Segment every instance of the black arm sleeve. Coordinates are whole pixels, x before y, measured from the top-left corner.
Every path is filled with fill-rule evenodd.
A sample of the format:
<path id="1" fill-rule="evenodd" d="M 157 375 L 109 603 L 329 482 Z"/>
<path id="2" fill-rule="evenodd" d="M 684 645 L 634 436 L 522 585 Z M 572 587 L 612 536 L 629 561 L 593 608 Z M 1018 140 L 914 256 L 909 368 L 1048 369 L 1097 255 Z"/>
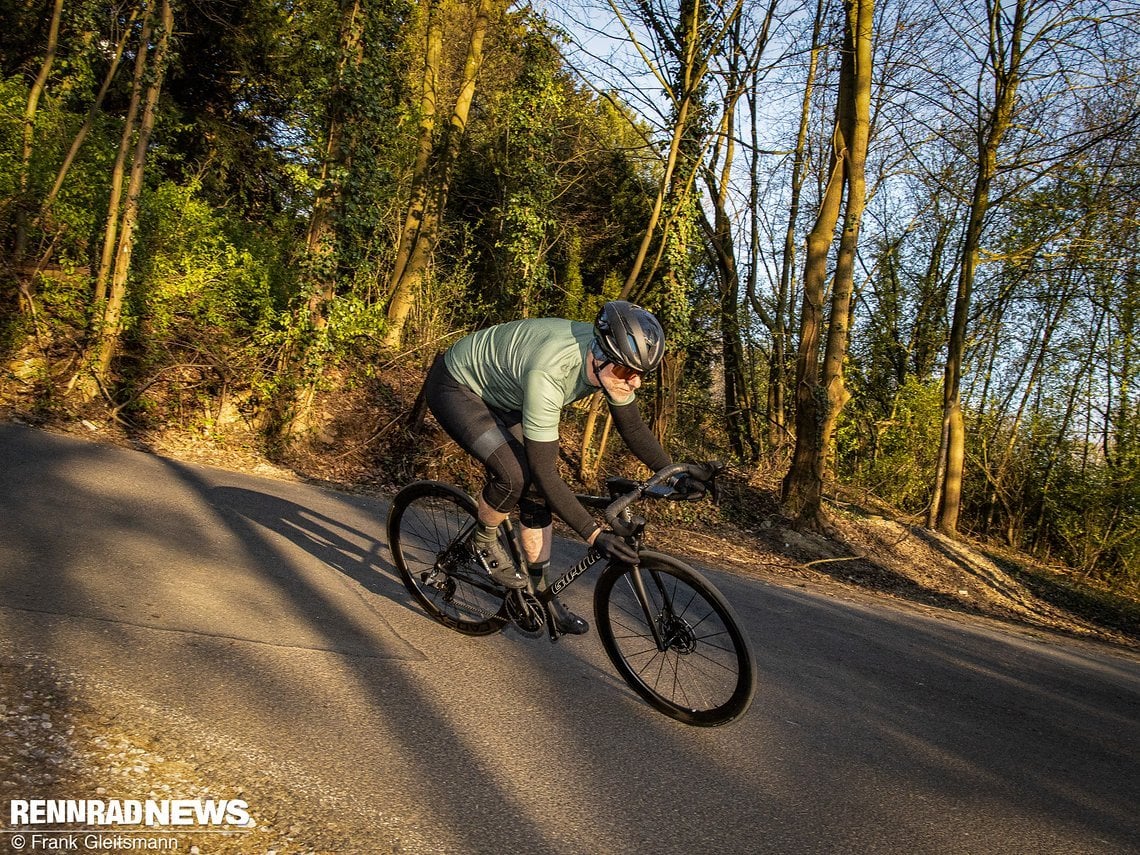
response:
<path id="1" fill-rule="evenodd" d="M 635 402 L 619 406 L 609 402 L 610 410 L 619 433 L 630 451 L 649 468 L 655 472 L 671 464 L 672 460 L 645 423 Z"/>
<path id="2" fill-rule="evenodd" d="M 542 442 L 526 439 L 525 444 L 527 459 L 535 485 L 546 500 L 551 510 L 563 520 L 584 539 L 588 539 L 599 526 L 595 519 L 575 497 L 573 492 L 557 473 L 557 464 L 559 445 L 559 440 Z"/>

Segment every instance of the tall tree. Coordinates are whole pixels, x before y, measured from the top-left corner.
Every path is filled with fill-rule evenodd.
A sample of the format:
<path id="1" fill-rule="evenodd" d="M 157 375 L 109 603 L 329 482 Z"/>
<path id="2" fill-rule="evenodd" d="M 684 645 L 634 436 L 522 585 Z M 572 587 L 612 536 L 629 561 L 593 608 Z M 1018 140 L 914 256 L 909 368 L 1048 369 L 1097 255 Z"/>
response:
<path id="1" fill-rule="evenodd" d="M 68 174 L 83 144 L 90 132 L 103 107 L 105 98 L 117 73 L 123 54 L 133 30 L 140 9 L 136 6 L 132 8 L 126 18 L 100 88 L 97 93 L 58 170 L 52 186 L 41 205 L 41 217 L 48 213 L 58 197 Z"/>
<path id="2" fill-rule="evenodd" d="M 138 112 L 143 96 L 151 42 L 157 8 L 152 5 L 147 11 L 139 36 L 136 52 L 129 104 L 123 123 L 118 148 L 111 172 L 109 204 L 103 235 L 102 248 L 95 280 L 94 300 L 97 310 L 107 298 L 109 285 L 113 270 L 121 223 L 123 185 L 137 128 Z"/>
<path id="3" fill-rule="evenodd" d="M 1106 111 L 1104 119 L 1083 130 L 1069 127 L 1083 107 L 1083 92 L 1076 80 L 1096 81 L 1100 86 L 1115 74 L 1114 37 L 1128 31 L 1135 16 L 1081 0 L 1014 0 L 1009 4 L 997 0 L 984 4 L 984 16 L 975 26 L 956 9 L 949 19 L 959 21 L 957 35 L 971 54 L 973 39 L 982 34 L 984 51 L 975 63 L 976 89 L 963 91 L 950 80 L 948 105 L 957 115 L 969 117 L 974 148 L 967 215 L 959 253 L 958 275 L 945 365 L 942 439 L 928 523 L 946 534 L 956 534 L 961 509 L 966 440 L 962 385 L 974 291 L 978 280 L 986 224 L 998 207 L 1099 140 L 1135 123 L 1138 110 L 1136 105 Z M 1040 134 L 1028 129 L 1050 121 L 1065 125 L 1064 132 Z M 1009 184 L 998 199 L 992 194 L 1001 178 Z M 967 15 L 977 7 L 965 7 Z"/>
<path id="4" fill-rule="evenodd" d="M 307 308 L 310 324 L 319 330 L 327 325 L 327 310 L 336 292 L 335 246 L 336 242 L 334 213 L 341 203 L 345 190 L 343 184 L 353 147 L 346 140 L 353 122 L 348 80 L 363 61 L 363 12 L 360 0 L 341 0 L 337 62 L 335 79 L 327 96 L 327 124 L 317 192 L 313 205 L 305 241 L 305 248 L 313 278 Z M 294 419 L 300 426 L 308 423 L 307 412 L 302 412 Z M 311 404 L 311 383 L 310 393 L 301 409 L 306 411 Z"/>
<path id="5" fill-rule="evenodd" d="M 63 0 L 54 0 L 51 13 L 47 42 L 43 58 L 36 77 L 29 90 L 23 117 L 22 146 L 18 180 L 15 231 L 12 259 L 17 269 L 21 263 L 26 251 L 28 223 L 28 214 L 32 207 L 29 191 L 29 181 L 34 143 L 36 118 L 39 102 L 46 86 L 57 52 Z M 21 283 L 21 293 L 28 301 L 26 308 L 32 309 L 29 293 Z"/>
<path id="6" fill-rule="evenodd" d="M 484 42 L 493 18 L 505 8 L 502 0 L 479 0 L 472 22 L 459 91 L 449 121 L 431 167 L 431 179 L 423 179 L 427 189 L 418 189 L 418 193 L 427 199 L 413 197 L 406 222 L 411 221 L 414 228 L 405 228 L 400 241 L 410 240 L 410 248 L 400 247 L 397 255 L 407 257 L 402 267 L 394 270 L 388 286 L 389 298 L 386 329 L 382 341 L 384 347 L 396 349 L 402 341 L 407 320 L 417 298 L 418 291 L 428 276 L 431 258 L 437 244 L 443 212 L 446 207 L 454 170 L 463 142 L 484 56 Z M 433 31 L 429 22 L 429 36 L 425 56 L 425 81 L 429 78 L 433 50 L 438 50 L 438 44 L 433 42 Z M 424 137 L 434 126 L 434 118 L 425 129 L 421 120 L 421 141 L 419 151 L 423 151 Z M 411 209 L 421 205 L 422 213 L 415 215 Z M 434 117 L 435 102 L 433 97 L 430 109 Z"/>
<path id="7" fill-rule="evenodd" d="M 738 105 L 745 92 L 756 85 L 760 62 L 775 18 L 777 0 L 771 1 L 755 32 L 747 31 L 748 19 L 739 10 L 734 12 L 724 64 L 716 76 L 721 88 L 719 102 L 720 120 L 703 173 L 713 214 L 711 222 L 704 206 L 700 210 L 719 286 L 721 352 L 724 375 L 724 409 L 730 448 L 738 458 L 754 461 L 760 453 L 754 423 L 751 386 L 746 369 L 741 327 L 741 280 L 736 250 L 737 232 L 729 206 L 736 164 Z"/>
<path id="8" fill-rule="evenodd" d="M 873 0 L 847 0 L 844 5 L 845 15 L 843 49 L 829 177 L 817 217 L 808 239 L 803 280 L 804 288 L 800 341 L 797 355 L 796 442 L 793 461 L 783 483 L 782 501 L 786 512 L 803 528 L 825 530 L 829 527 L 821 506 L 826 464 L 837 417 L 850 396 L 843 379 L 843 360 L 846 354 L 855 257 L 865 201 L 864 167 L 869 139 L 872 66 Z M 824 333 L 823 306 L 828 257 L 842 206 L 844 215 L 837 256 L 822 362 L 820 348 Z"/>
<path id="9" fill-rule="evenodd" d="M 435 143 L 437 110 L 441 77 L 441 57 L 443 42 L 443 10 L 439 8 L 439 0 L 428 0 L 425 12 L 427 23 L 419 108 L 419 115 L 416 154 L 411 179 L 410 197 L 397 247 L 397 254 L 390 276 L 390 293 L 402 280 L 428 211 L 429 200 L 431 159 Z"/>
<path id="10" fill-rule="evenodd" d="M 761 266 L 760 238 L 761 234 L 759 176 L 760 151 L 758 126 L 761 121 L 757 80 L 748 94 L 751 114 L 752 158 L 750 168 L 750 237 L 751 261 L 747 289 L 749 303 L 768 331 L 772 344 L 768 364 L 766 415 L 767 438 L 769 449 L 783 448 L 789 439 L 786 408 L 789 320 L 795 272 L 797 230 L 800 218 L 802 191 L 807 169 L 807 146 L 813 97 L 822 44 L 821 39 L 825 13 L 825 0 L 818 0 L 812 24 L 805 83 L 800 106 L 799 122 L 793 149 L 787 215 L 775 278 L 776 284 L 770 307 L 758 294 L 759 271 Z"/>
<path id="11" fill-rule="evenodd" d="M 106 303 L 99 317 L 84 362 L 88 374 L 77 388 L 81 397 L 90 399 L 107 386 L 113 358 L 120 344 L 123 307 L 126 295 L 148 151 L 151 135 L 155 122 L 174 24 L 174 17 L 170 0 L 161 0 L 157 15 L 158 32 L 150 59 L 143 104 L 131 160 L 127 191 L 121 212 L 111 212 L 120 219 L 113 266 Z M 140 53 L 148 52 L 151 46 L 143 41 L 138 48 Z"/>
<path id="12" fill-rule="evenodd" d="M 990 190 L 998 171 L 998 151 L 1011 123 L 1021 78 L 1027 17 L 1032 7 L 1026 0 L 1016 0 L 1011 20 L 1000 2 L 987 5 L 990 39 L 987 60 L 992 79 L 993 101 L 980 103 L 976 170 L 961 253 L 956 296 L 954 302 L 944 379 L 943 430 L 934 497 L 929 514 L 929 523 L 945 533 L 956 533 L 961 504 L 963 470 L 965 455 L 965 429 L 961 397 L 961 375 L 965 352 L 967 327 L 981 244 L 983 224 L 990 202 Z"/>

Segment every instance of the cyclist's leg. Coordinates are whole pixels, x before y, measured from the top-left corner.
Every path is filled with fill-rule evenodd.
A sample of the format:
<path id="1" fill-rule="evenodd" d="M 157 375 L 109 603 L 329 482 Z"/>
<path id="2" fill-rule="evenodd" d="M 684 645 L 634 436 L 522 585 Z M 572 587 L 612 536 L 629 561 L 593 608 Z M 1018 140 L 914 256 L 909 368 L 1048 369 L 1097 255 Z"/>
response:
<path id="1" fill-rule="evenodd" d="M 520 502 L 520 518 L 524 548 L 527 554 L 529 572 L 536 589 L 545 590 L 550 581 L 545 578 L 550 561 L 552 542 L 552 515 L 544 500 L 532 490 L 525 493 Z M 589 623 L 568 609 L 556 595 L 549 600 L 551 614 L 555 625 L 563 634 L 583 634 L 589 630 Z"/>
<path id="2" fill-rule="evenodd" d="M 551 556 L 552 542 L 552 520 L 550 511 L 532 492 L 524 495 L 520 502 L 521 538 L 529 565 L 548 564 Z"/>
<path id="3" fill-rule="evenodd" d="M 425 386 L 427 404 L 441 426 L 462 448 L 484 464 L 488 477 L 479 498 L 478 521 L 473 541 L 482 561 L 494 577 L 509 587 L 524 587 L 527 581 L 499 539 L 498 526 L 517 504 L 529 480 L 521 444 L 510 435 L 509 428 L 514 421 L 510 414 L 499 413 L 487 405 L 481 398 L 450 375 L 443 360 L 440 356 L 430 370 Z"/>
<path id="4" fill-rule="evenodd" d="M 493 577 L 510 588 L 525 588 L 528 581 L 526 567 L 518 567 L 501 540 L 499 527 L 517 503 L 521 490 L 518 485 L 525 483 L 525 475 L 522 462 L 512 449 L 510 443 L 504 442 L 484 462 L 489 476 L 480 495 L 478 515 L 479 523 L 476 527 L 472 542 L 480 559 Z"/>

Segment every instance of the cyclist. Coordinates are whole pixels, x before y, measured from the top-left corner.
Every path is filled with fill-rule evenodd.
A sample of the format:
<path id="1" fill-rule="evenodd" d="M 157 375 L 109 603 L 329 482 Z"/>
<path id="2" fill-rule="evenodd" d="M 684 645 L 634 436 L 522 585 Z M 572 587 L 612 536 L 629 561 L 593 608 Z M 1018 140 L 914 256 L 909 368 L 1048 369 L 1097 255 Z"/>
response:
<path id="1" fill-rule="evenodd" d="M 656 317 L 645 309 L 623 300 L 604 304 L 593 324 L 555 318 L 523 319 L 480 330 L 460 340 L 435 360 L 425 382 L 426 402 L 441 426 L 461 447 L 484 464 L 488 476 L 478 500 L 478 521 L 471 542 L 478 560 L 494 579 L 513 589 L 527 586 L 527 575 L 518 571 L 498 537 L 498 527 L 518 505 L 528 573 L 541 585 L 551 556 L 552 510 L 582 538 L 609 559 L 637 564 L 637 552 L 613 532 L 603 530 L 557 473 L 561 410 L 601 388 L 621 437 L 633 453 L 654 472 L 672 461 L 641 417 L 634 400 L 644 375 L 658 365 L 665 351 L 664 330 Z M 554 597 L 550 604 L 556 627 L 564 633 L 585 634 L 590 625 Z"/>

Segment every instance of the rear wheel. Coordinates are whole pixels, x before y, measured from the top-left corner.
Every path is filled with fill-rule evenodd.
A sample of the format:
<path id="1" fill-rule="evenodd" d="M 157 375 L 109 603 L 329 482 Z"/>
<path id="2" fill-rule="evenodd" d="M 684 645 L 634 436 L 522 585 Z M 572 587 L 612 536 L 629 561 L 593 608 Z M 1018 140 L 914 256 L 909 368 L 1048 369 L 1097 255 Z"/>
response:
<path id="1" fill-rule="evenodd" d="M 437 482 L 421 481 L 405 487 L 393 500 L 387 523 L 388 542 L 396 566 L 408 590 L 432 617 L 444 625 L 469 635 L 482 635 L 497 632 L 507 621 L 504 603 L 506 592 L 476 562 L 467 542 L 476 520 L 477 505 L 468 495 L 453 486 Z"/>
<path id="2" fill-rule="evenodd" d="M 642 552 L 638 568 L 613 563 L 603 572 L 595 588 L 595 617 L 602 644 L 618 672 L 640 696 L 661 712 L 689 725 L 714 726 L 729 723 L 748 709 L 755 690 L 755 662 L 732 607 L 708 581 L 687 565 L 659 553 Z"/>

